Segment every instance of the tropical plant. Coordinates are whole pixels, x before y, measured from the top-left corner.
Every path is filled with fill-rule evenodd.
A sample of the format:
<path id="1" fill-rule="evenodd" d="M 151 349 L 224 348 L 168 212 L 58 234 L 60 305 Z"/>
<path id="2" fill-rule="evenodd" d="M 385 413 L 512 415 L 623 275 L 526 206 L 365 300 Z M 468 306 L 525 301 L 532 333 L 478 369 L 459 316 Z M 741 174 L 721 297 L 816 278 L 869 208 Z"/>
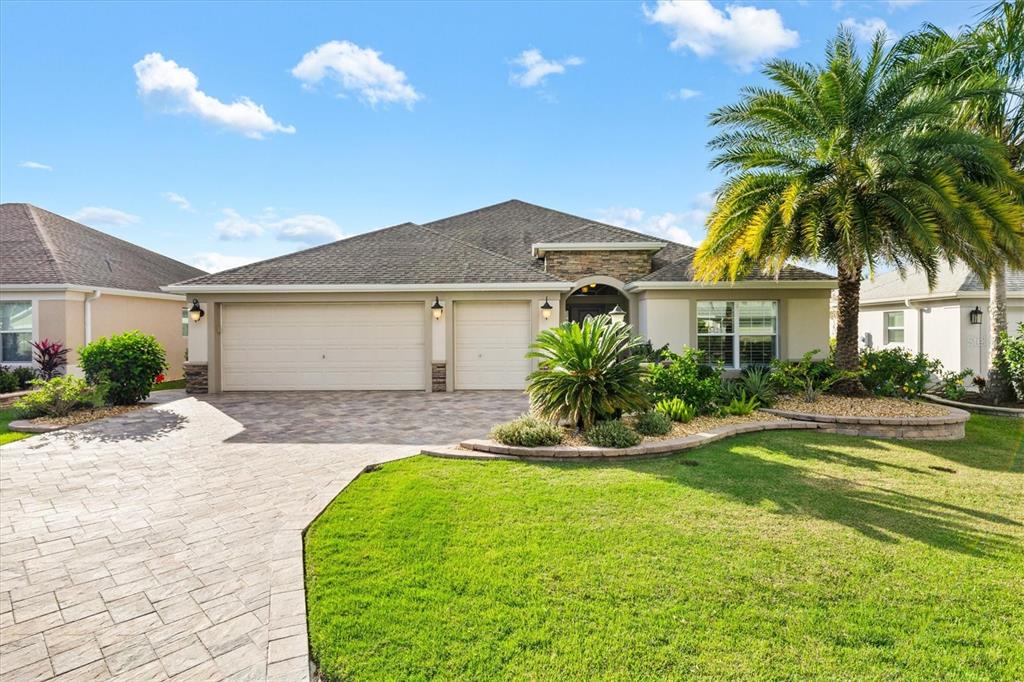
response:
<path id="1" fill-rule="evenodd" d="M 70 349 L 58 342 L 51 342 L 48 338 L 35 342 L 31 342 L 31 346 L 35 350 L 34 359 L 39 366 L 39 374 L 41 378 L 47 380 L 61 374 L 67 363 L 67 356 Z"/>
<path id="2" fill-rule="evenodd" d="M 634 352 L 645 343 L 632 332 L 627 324 L 614 321 L 607 315 L 586 318 L 581 324 L 569 322 L 541 331 L 527 356 L 539 359 L 539 368 L 528 376 L 527 390 L 537 415 L 553 421 L 570 421 L 582 429 L 589 429 L 598 419 L 607 419 L 625 412 L 645 411 L 650 404 L 642 382 L 644 372 L 642 357 Z"/>
<path id="3" fill-rule="evenodd" d="M 616 419 L 615 420 L 599 421 L 584 432 L 584 436 L 588 443 L 597 447 L 616 448 L 626 448 L 638 445 L 642 439 L 639 434 L 621 421 Z"/>
<path id="4" fill-rule="evenodd" d="M 47 380 L 39 379 L 33 380 L 32 385 L 37 389 L 15 402 L 15 407 L 33 417 L 45 416 L 52 417 L 63 417 L 76 409 L 89 404 L 94 389 L 82 378 L 74 376 L 58 376 Z"/>
<path id="5" fill-rule="evenodd" d="M 686 423 L 690 421 L 696 417 L 697 413 L 696 408 L 688 404 L 680 398 L 676 398 L 664 399 L 658 402 L 655 407 L 656 411 L 663 413 L 673 421 Z"/>
<path id="6" fill-rule="evenodd" d="M 756 398 L 760 406 L 770 406 L 775 400 L 775 387 L 770 367 L 760 366 L 746 368 L 742 373 L 739 382 L 746 394 L 751 397 Z"/>
<path id="7" fill-rule="evenodd" d="M 962 88 L 927 88 L 936 63 L 950 57 L 938 54 L 922 60 L 899 59 L 881 31 L 872 42 L 865 60 L 858 55 L 853 35 L 843 28 L 828 44 L 823 67 L 774 59 L 763 70 L 775 87 L 746 87 L 739 103 L 720 108 L 711 115 L 711 123 L 724 129 L 709 145 L 717 152 L 711 166 L 728 172 L 708 221 L 708 235 L 698 250 L 694 262 L 696 277 L 706 281 L 738 278 L 756 268 L 777 275 L 795 258 L 834 264 L 839 275 L 835 364 L 846 373 L 841 389 L 852 394 L 865 390 L 857 379 L 859 294 L 864 271 L 889 263 L 902 272 L 909 267 L 921 267 L 933 284 L 943 262 L 962 262 L 986 276 L 997 257 L 1024 266 L 1024 210 L 1015 196 L 1024 186 L 1021 177 L 1008 163 L 1003 145 L 991 137 L 965 128 L 956 118 L 957 106 L 975 93 Z M 995 83 L 986 83 L 978 92 L 1007 91 Z"/>
<path id="8" fill-rule="evenodd" d="M 640 414 L 636 416 L 633 426 L 636 431 L 642 435 L 647 436 L 657 436 L 667 434 L 672 428 L 672 419 L 664 413 L 655 410 L 651 410 Z"/>
<path id="9" fill-rule="evenodd" d="M 777 360 L 772 362 L 772 375 L 773 383 L 782 393 L 800 394 L 806 402 L 814 402 L 823 393 L 831 389 L 840 382 L 855 379 L 859 376 L 859 371 L 855 372 L 838 369 L 831 360 L 819 361 L 814 358 L 820 353 L 820 349 L 813 349 L 804 354 L 800 360 L 795 362 Z"/>
<path id="10" fill-rule="evenodd" d="M 641 356 L 644 362 L 651 363 L 660 362 L 663 358 L 663 354 L 670 351 L 670 345 L 666 343 L 662 346 L 654 349 L 652 341 L 646 340 L 635 352 Z"/>
<path id="11" fill-rule="evenodd" d="M 1024 322 L 1018 326 L 1016 336 L 1012 337 L 1004 331 L 1001 336 L 1001 341 L 1003 352 L 1001 360 L 1002 364 L 1002 370 L 1009 378 L 1016 394 L 1017 400 L 1024 401 Z"/>
<path id="12" fill-rule="evenodd" d="M 91 384 L 108 384 L 107 399 L 114 405 L 127 405 L 139 402 L 149 394 L 154 382 L 154 378 L 167 368 L 164 350 L 154 337 L 137 331 L 129 331 L 121 334 L 97 339 L 79 349 L 79 363 Z"/>
<path id="13" fill-rule="evenodd" d="M 681 355 L 666 350 L 662 355 L 663 362 L 650 367 L 645 380 L 649 396 L 653 402 L 677 397 L 696 407 L 703 413 L 709 413 L 714 410 L 720 389 L 721 363 L 712 366 L 705 363 L 703 352 L 692 348 L 686 348 Z"/>
<path id="14" fill-rule="evenodd" d="M 862 380 L 867 389 L 875 395 L 889 397 L 914 398 L 925 392 L 932 382 L 933 375 L 939 375 L 942 370 L 942 363 L 923 354 L 916 354 L 904 348 L 894 347 L 876 350 L 866 349 L 861 352 Z"/>
<path id="15" fill-rule="evenodd" d="M 977 83 L 997 82 L 1002 88 L 983 89 L 962 100 L 957 113 L 962 124 L 981 134 L 989 136 L 1004 147 L 1010 164 L 1018 172 L 1024 170 L 1024 22 L 1024 3 L 1019 0 L 1000 0 L 983 12 L 979 24 L 963 28 L 955 36 L 932 24 L 925 25 L 921 30 L 906 37 L 897 46 L 897 50 L 906 60 L 934 63 L 929 86 L 940 89 L 954 87 L 977 90 Z M 988 380 L 980 387 L 994 403 L 1009 399 L 1013 392 L 1009 379 L 1001 373 L 1003 349 L 1000 342 L 1001 334 L 1007 331 L 1006 300 L 1006 260 L 996 253 L 996 257 L 988 274 L 989 296 L 990 351 Z M 943 59 L 935 60 L 935 55 L 943 55 Z"/>
<path id="16" fill-rule="evenodd" d="M 491 430 L 490 437 L 500 443 L 513 446 L 528 447 L 554 446 L 562 442 L 563 434 L 561 429 L 551 423 L 529 415 L 524 415 L 512 421 L 497 425 Z"/>
<path id="17" fill-rule="evenodd" d="M 730 402 L 722 408 L 725 414 L 736 416 L 745 416 L 750 414 L 759 407 L 759 401 L 755 396 L 747 397 L 745 391 L 741 391 L 740 395 L 732 398 Z"/>

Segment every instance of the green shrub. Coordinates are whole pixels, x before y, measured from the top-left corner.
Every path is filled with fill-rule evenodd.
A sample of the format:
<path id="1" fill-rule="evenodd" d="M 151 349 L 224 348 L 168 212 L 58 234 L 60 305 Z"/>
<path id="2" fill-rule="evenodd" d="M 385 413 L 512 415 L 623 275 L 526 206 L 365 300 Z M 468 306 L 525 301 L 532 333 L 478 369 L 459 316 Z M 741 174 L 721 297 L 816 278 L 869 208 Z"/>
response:
<path id="1" fill-rule="evenodd" d="M 491 430 L 490 437 L 501 444 L 524 447 L 535 447 L 552 446 L 561 443 L 563 436 L 562 429 L 548 422 L 528 415 L 524 415 L 512 421 L 497 425 Z"/>
<path id="2" fill-rule="evenodd" d="M 1014 338 L 1005 332 L 1000 333 L 1000 341 L 1003 352 L 1003 357 L 1001 371 L 1008 375 L 1018 399 L 1024 402 L 1024 322 L 1017 327 L 1017 334 Z"/>
<path id="3" fill-rule="evenodd" d="M 32 384 L 36 389 L 16 402 L 14 406 L 23 411 L 30 417 L 64 417 L 74 410 L 91 404 L 91 400 L 94 390 L 84 379 L 74 376 L 58 376 L 48 380 L 34 379 Z"/>
<path id="4" fill-rule="evenodd" d="M 646 436 L 654 436 L 663 435 L 671 431 L 672 425 L 672 419 L 667 415 L 658 411 L 649 411 L 638 415 L 635 419 L 634 428 L 640 434 Z"/>
<path id="5" fill-rule="evenodd" d="M 801 395 L 806 402 L 814 402 L 821 393 L 827 391 L 841 381 L 858 377 L 859 373 L 839 370 L 830 359 L 825 361 L 817 361 L 813 359 L 821 350 L 816 349 L 806 352 L 798 362 L 777 360 L 772 362 L 772 383 L 780 392 Z"/>
<path id="6" fill-rule="evenodd" d="M 91 384 L 110 383 L 106 398 L 114 405 L 129 405 L 143 400 L 149 393 L 156 377 L 167 368 L 164 350 L 154 337 L 135 331 L 98 339 L 79 349 L 79 363 Z"/>
<path id="7" fill-rule="evenodd" d="M 923 354 L 914 354 L 903 348 L 888 348 L 879 350 L 864 349 L 860 358 L 862 370 L 861 379 L 865 387 L 875 395 L 888 397 L 913 398 L 923 394 L 932 382 L 932 375 L 940 373 L 942 369 L 941 362 L 929 358 Z"/>
<path id="8" fill-rule="evenodd" d="M 967 378 L 973 376 L 973 372 L 969 368 L 959 372 L 950 371 L 942 373 L 932 390 L 938 392 L 941 396 L 951 400 L 960 400 L 964 398 L 967 391 L 964 382 Z"/>
<path id="9" fill-rule="evenodd" d="M 528 376 L 527 388 L 533 407 L 541 417 L 554 421 L 569 421 L 586 430 L 598 420 L 647 409 L 650 405 L 642 381 L 644 374 L 641 355 L 634 352 L 645 343 L 633 334 L 628 324 L 613 322 L 608 315 L 586 318 L 582 324 L 569 322 L 540 332 L 527 357 L 540 359 L 539 368 Z"/>
<path id="10" fill-rule="evenodd" d="M 641 435 L 618 419 L 598 422 L 586 431 L 584 435 L 588 443 L 595 446 L 610 448 L 626 448 L 638 445 L 642 440 Z"/>
<path id="11" fill-rule="evenodd" d="M 714 410 L 720 389 L 721 364 L 710 366 L 702 362 L 703 352 L 688 347 L 681 355 L 667 351 L 662 354 L 666 362 L 654 365 L 650 368 L 646 379 L 647 389 L 652 401 L 656 402 L 667 399 L 678 398 L 695 407 L 702 413 L 709 413 Z"/>
<path id="12" fill-rule="evenodd" d="M 760 406 L 770 406 L 775 400 L 776 391 L 770 367 L 762 366 L 746 368 L 742 374 L 739 383 L 746 395 L 757 399 Z"/>
<path id="13" fill-rule="evenodd" d="M 741 391 L 739 396 L 733 397 L 729 403 L 722 409 L 725 414 L 736 416 L 745 416 L 750 414 L 759 406 L 759 402 L 757 398 L 752 396 L 748 397 L 744 391 Z"/>
<path id="14" fill-rule="evenodd" d="M 680 398 L 662 399 L 657 403 L 655 409 L 669 417 L 672 421 L 687 423 L 696 417 L 697 412 L 696 408 L 688 404 Z"/>
<path id="15" fill-rule="evenodd" d="M 33 368 L 24 366 L 14 367 L 15 368 L 0 365 L 0 393 L 7 393 L 20 391 L 29 388 L 32 381 L 37 378 L 37 373 Z"/>

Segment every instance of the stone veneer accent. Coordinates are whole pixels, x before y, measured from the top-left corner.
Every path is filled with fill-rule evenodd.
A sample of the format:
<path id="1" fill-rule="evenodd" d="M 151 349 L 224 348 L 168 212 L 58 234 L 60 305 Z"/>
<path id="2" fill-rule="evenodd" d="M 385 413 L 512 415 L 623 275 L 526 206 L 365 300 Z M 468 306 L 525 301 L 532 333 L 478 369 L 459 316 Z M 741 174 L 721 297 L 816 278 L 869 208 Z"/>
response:
<path id="1" fill-rule="evenodd" d="M 186 392 L 189 394 L 208 394 L 208 364 L 204 362 L 186 362 L 183 366 L 186 384 Z"/>
<path id="2" fill-rule="evenodd" d="M 833 433 L 891 439 L 932 440 L 957 440 L 965 437 L 965 425 L 971 414 L 961 409 L 949 407 L 947 415 L 931 417 L 864 417 L 827 415 L 772 409 L 763 409 L 764 412 L 789 419 L 815 423 L 822 429 Z"/>
<path id="3" fill-rule="evenodd" d="M 432 363 L 431 368 L 431 392 L 446 392 L 446 363 L 442 362 L 440 363 Z"/>
<path id="4" fill-rule="evenodd" d="M 602 275 L 612 277 L 628 283 L 652 272 L 652 253 L 648 251 L 549 251 L 544 255 L 546 272 L 560 278 L 573 281 L 592 275 Z"/>

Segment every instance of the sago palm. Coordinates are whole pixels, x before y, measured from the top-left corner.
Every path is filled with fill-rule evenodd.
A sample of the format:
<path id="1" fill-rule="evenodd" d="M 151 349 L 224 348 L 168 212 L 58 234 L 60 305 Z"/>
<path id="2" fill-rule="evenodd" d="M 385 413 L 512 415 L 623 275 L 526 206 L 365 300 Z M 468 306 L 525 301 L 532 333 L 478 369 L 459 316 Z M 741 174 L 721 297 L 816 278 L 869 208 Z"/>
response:
<path id="1" fill-rule="evenodd" d="M 540 359 L 539 368 L 528 376 L 527 391 L 531 398 L 533 409 L 542 417 L 554 420 L 568 420 L 585 430 L 598 419 L 611 417 L 619 412 L 642 411 L 650 406 L 643 387 L 643 356 L 638 352 L 644 344 L 643 340 L 633 334 L 629 325 L 613 321 L 606 315 L 586 318 L 581 324 L 569 322 L 541 332 L 532 346 L 528 357 Z"/>
<path id="2" fill-rule="evenodd" d="M 708 221 L 708 235 L 695 256 L 695 275 L 706 281 L 736 278 L 755 268 L 777 273 L 792 259 L 811 259 L 835 265 L 839 279 L 835 361 L 841 370 L 856 371 L 858 367 L 858 310 L 862 275 L 885 263 L 901 270 L 918 266 L 934 281 L 941 263 L 961 261 L 984 274 L 998 255 L 1014 263 L 1024 263 L 1024 231 L 1021 226 L 1022 208 L 1011 198 L 1024 184 L 1008 163 L 1003 146 L 992 138 L 964 128 L 955 117 L 956 104 L 972 92 L 921 88 L 933 65 L 897 59 L 880 33 L 862 61 L 850 33 L 842 29 L 828 45 L 823 67 L 781 60 L 768 63 L 764 71 L 775 87 L 745 87 L 739 103 L 721 108 L 711 115 L 711 124 L 726 129 L 709 144 L 717 153 L 711 166 L 728 172 Z M 858 381 L 848 381 L 844 388 L 853 392 L 863 390 Z"/>

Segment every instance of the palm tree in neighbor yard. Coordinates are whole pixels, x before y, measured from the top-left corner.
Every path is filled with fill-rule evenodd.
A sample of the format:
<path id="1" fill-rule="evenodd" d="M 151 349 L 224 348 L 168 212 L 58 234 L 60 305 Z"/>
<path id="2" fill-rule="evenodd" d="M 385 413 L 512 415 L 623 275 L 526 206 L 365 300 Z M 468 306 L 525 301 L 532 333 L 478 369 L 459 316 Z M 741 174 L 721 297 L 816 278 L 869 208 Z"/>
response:
<path id="1" fill-rule="evenodd" d="M 995 4 L 983 13 L 981 22 L 955 36 L 934 25 L 926 25 L 922 30 L 903 39 L 896 49 L 909 60 L 933 60 L 936 55 L 957 54 L 957 58 L 942 60 L 940 69 L 934 71 L 930 86 L 944 89 L 952 83 L 969 88 L 974 81 L 995 79 L 1007 89 L 1006 93 L 996 90 L 964 100 L 957 109 L 963 124 L 978 132 L 991 136 L 1005 146 L 1010 165 L 1019 172 L 1024 170 L 1024 96 L 1021 91 L 1024 86 L 1024 0 L 1004 0 Z M 992 265 L 989 280 L 989 325 L 990 345 L 989 366 L 985 392 L 996 403 L 1014 396 L 1009 377 L 1003 375 L 1000 333 L 1007 331 L 1006 304 L 1006 262 L 997 262 Z"/>
<path id="2" fill-rule="evenodd" d="M 923 88 L 942 55 L 930 60 L 900 60 L 879 32 L 863 60 L 859 57 L 852 34 L 842 28 L 827 46 L 824 66 L 774 60 L 763 69 L 773 87 L 745 87 L 738 102 L 711 113 L 710 122 L 723 130 L 709 145 L 717 152 L 711 166 L 728 172 L 708 221 L 708 235 L 695 254 L 695 275 L 706 282 L 737 278 L 755 268 L 776 274 L 792 259 L 820 260 L 836 267 L 838 278 L 837 334 L 834 361 L 841 370 L 859 370 L 858 320 L 861 279 L 881 265 L 923 269 L 933 285 L 942 263 L 962 262 L 987 277 L 998 258 L 1017 266 L 1024 265 L 1024 208 L 1014 199 L 1024 188 L 1024 179 L 1009 165 L 1004 146 L 990 136 L 965 128 L 956 116 L 958 102 L 977 94 L 963 89 Z M 844 391 L 858 394 L 864 390 L 858 379 L 843 384 Z M 994 81 L 983 86 L 985 92 L 1000 88 Z"/>

